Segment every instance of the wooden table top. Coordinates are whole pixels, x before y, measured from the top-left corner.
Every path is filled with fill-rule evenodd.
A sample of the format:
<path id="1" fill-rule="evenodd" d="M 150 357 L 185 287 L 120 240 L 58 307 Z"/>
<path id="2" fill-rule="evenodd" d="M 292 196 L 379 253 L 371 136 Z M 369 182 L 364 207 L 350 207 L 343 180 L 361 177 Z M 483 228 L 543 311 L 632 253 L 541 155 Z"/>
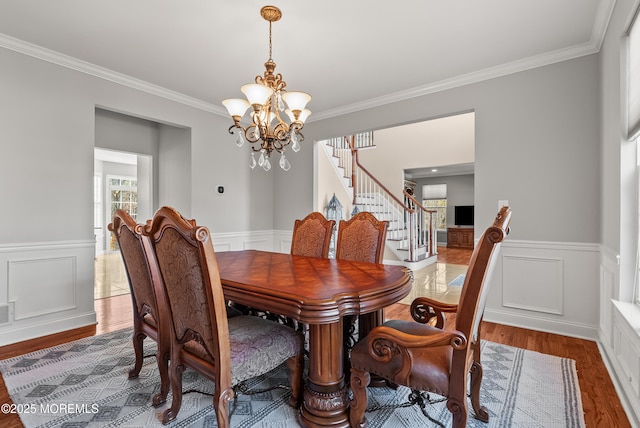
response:
<path id="1" fill-rule="evenodd" d="M 230 300 L 258 309 L 266 310 L 290 317 L 309 324 L 324 324 L 338 321 L 343 315 L 356 315 L 376 311 L 402 299 L 410 292 L 412 284 L 412 274 L 407 267 L 301 256 L 293 256 L 289 254 L 252 250 L 219 252 L 216 256 L 225 295 Z"/>

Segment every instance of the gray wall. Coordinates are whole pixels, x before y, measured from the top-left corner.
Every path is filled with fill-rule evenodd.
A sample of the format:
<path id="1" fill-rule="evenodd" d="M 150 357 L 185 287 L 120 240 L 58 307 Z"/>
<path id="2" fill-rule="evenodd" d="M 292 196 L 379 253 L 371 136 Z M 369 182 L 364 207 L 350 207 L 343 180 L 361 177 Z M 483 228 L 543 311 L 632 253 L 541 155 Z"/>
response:
<path id="1" fill-rule="evenodd" d="M 447 226 L 454 226 L 454 207 L 457 205 L 474 205 L 474 174 L 467 174 L 465 175 L 458 175 L 428 178 L 424 178 L 412 179 L 416 184 L 415 196 L 418 201 L 422 201 L 422 185 L 447 184 Z M 443 240 L 439 236 L 439 241 Z"/>
<path id="2" fill-rule="evenodd" d="M 514 211 L 511 239 L 592 243 L 600 240 L 600 166 L 599 127 L 598 56 L 591 55 L 409 100 L 307 124 L 305 128 L 307 140 L 317 140 L 369 129 L 376 129 L 471 110 L 475 111 L 476 142 L 475 197 L 476 224 L 488 224 L 496 214 L 499 200 L 508 200 Z M 289 172 L 286 180 L 277 175 L 278 191 L 282 203 L 276 205 L 275 228 L 289 228 L 295 218 L 312 207 L 309 189 L 313 182 L 312 171 L 299 168 Z M 302 150 L 302 156 L 311 156 L 309 151 Z M 569 217 L 565 213 L 580 213 Z M 296 158 L 296 164 L 303 164 Z M 312 164 L 310 159 L 303 162 Z"/>
<path id="3" fill-rule="evenodd" d="M 475 205 L 474 197 L 475 193 L 475 188 L 474 184 L 475 178 L 473 174 L 468 174 L 464 175 L 459 175 L 428 178 L 424 178 L 412 179 L 416 184 L 415 196 L 418 201 L 422 201 L 422 186 L 429 184 L 447 184 L 447 220 L 446 218 L 447 227 L 454 226 L 454 207 L 457 205 Z M 446 245 L 447 241 L 447 231 L 438 231 L 437 238 L 438 245 Z"/>
<path id="4" fill-rule="evenodd" d="M 0 49 L 0 62 L 2 66 L 0 117 L 2 152 L 0 159 L 0 174 L 4 183 L 20 183 L 15 186 L 4 185 L 0 187 L 0 197 L 13 203 L 20 211 L 7 209 L 6 221 L 0 222 L 0 243 L 44 242 L 62 240 L 89 240 L 93 238 L 92 186 L 96 107 L 155 122 L 191 130 L 190 174 L 191 188 L 191 216 L 198 218 L 203 224 L 214 225 L 217 232 L 273 229 L 273 175 L 248 169 L 248 148 L 237 148 L 227 130 L 230 122 L 227 118 L 144 91 L 135 89 L 5 49 Z M 214 185 L 223 184 L 227 189 L 223 198 L 215 194 Z M 58 198 L 62 182 L 69 198 Z M 73 223 L 68 220 L 68 213 L 73 213 Z"/>

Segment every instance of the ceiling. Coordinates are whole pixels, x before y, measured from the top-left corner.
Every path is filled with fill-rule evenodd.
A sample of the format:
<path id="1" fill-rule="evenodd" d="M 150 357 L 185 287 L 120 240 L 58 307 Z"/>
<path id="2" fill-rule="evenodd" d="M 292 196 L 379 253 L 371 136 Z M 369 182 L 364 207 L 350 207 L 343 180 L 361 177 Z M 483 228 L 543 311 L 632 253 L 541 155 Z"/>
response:
<path id="1" fill-rule="evenodd" d="M 264 4 L 274 4 L 282 10 L 283 18 L 273 24 L 273 58 L 289 89 L 306 91 L 314 97 L 308 106 L 313 113 L 309 121 L 331 117 L 551 63 L 598 52 L 615 0 L 485 0 L 481 1 L 409 0 L 394 3 L 368 0 L 330 0 L 316 1 L 290 0 L 189 0 L 1 0 L 0 46 L 227 116 L 220 100 L 242 96 L 239 88 L 264 72 L 263 64 L 268 58 L 268 23 L 260 17 L 259 10 Z"/>

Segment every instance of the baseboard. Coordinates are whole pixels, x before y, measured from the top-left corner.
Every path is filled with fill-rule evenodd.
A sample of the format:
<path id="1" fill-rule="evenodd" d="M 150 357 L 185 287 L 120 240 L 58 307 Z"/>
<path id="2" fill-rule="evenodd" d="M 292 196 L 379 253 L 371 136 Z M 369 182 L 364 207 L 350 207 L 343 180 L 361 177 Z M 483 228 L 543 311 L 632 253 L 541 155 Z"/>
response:
<path id="1" fill-rule="evenodd" d="M 2 337 L 0 340 L 0 346 L 3 346 L 42 337 L 49 335 L 67 331 L 87 326 L 95 325 L 97 322 L 95 311 L 86 313 L 61 319 L 51 320 L 12 329 L 5 328 L 2 332 Z"/>
<path id="2" fill-rule="evenodd" d="M 598 336 L 597 327 L 573 322 L 569 322 L 565 320 L 555 321 L 545 318 L 536 317 L 528 315 L 486 308 L 484 314 L 483 320 L 494 323 L 555 334 L 583 339 L 598 341 Z"/>

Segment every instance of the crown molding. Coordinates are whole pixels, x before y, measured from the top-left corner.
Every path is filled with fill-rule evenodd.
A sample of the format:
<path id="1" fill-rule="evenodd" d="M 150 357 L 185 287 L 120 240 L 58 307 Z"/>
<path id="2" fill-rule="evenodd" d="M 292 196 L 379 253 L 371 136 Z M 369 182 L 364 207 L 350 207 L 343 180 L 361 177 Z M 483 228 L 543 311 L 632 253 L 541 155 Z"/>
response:
<path id="1" fill-rule="evenodd" d="M 314 113 L 307 122 L 314 122 L 414 98 L 479 82 L 556 63 L 599 52 L 615 5 L 615 0 L 605 0 L 600 3 L 589 42 L 571 47 L 516 61 L 416 87 L 332 109 Z M 219 106 L 105 68 L 0 33 L 0 46 L 30 56 L 103 79 L 218 115 L 228 117 L 226 110 Z"/>
<path id="2" fill-rule="evenodd" d="M 227 113 L 223 108 L 190 96 L 158 86 L 142 80 L 137 79 L 79 59 L 0 33 L 0 46 L 10 50 L 36 58 L 67 68 L 115 83 L 186 105 L 226 117 Z"/>
<path id="3" fill-rule="evenodd" d="M 485 69 L 402 91 L 325 111 L 314 114 L 313 122 L 347 114 L 435 93 L 516 73 L 592 54 L 599 52 L 599 45 L 591 41 L 584 44 L 564 49 Z"/>
<path id="4" fill-rule="evenodd" d="M 316 113 L 308 121 L 312 122 L 322 120 L 393 103 L 479 82 L 560 62 L 599 52 L 614 9 L 616 0 L 600 1 L 589 42 L 512 62 L 447 79 L 421 86 L 352 104 Z"/>

